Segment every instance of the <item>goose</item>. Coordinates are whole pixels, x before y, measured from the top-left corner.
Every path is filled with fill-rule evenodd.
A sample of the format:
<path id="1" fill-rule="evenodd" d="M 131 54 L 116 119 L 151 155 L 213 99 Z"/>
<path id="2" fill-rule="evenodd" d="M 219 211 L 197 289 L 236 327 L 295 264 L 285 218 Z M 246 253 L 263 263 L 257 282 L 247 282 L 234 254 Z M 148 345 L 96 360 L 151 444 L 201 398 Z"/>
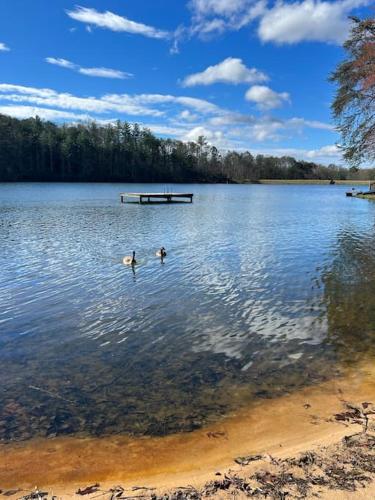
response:
<path id="1" fill-rule="evenodd" d="M 132 256 L 127 256 L 123 258 L 123 264 L 126 265 L 133 265 L 137 264 L 137 262 L 135 258 L 135 251 L 133 251 Z"/>
<path id="2" fill-rule="evenodd" d="M 167 256 L 167 253 L 164 247 L 161 247 L 160 250 L 157 251 L 156 254 L 157 257 L 163 258 Z"/>

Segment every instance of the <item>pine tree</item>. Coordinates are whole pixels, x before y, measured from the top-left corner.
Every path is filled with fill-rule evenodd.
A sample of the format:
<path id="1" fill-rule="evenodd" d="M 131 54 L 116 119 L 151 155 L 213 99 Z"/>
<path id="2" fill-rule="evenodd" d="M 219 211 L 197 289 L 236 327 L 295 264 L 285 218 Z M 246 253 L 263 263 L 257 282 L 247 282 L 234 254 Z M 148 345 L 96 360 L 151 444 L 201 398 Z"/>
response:
<path id="1" fill-rule="evenodd" d="M 352 165 L 358 165 L 365 161 L 373 161 L 375 157 L 375 19 L 362 20 L 352 17 L 353 24 L 349 39 L 345 42 L 344 47 L 347 53 L 347 59 L 340 63 L 330 79 L 338 85 L 336 96 L 332 106 L 333 113 L 342 136 L 344 156 Z"/>

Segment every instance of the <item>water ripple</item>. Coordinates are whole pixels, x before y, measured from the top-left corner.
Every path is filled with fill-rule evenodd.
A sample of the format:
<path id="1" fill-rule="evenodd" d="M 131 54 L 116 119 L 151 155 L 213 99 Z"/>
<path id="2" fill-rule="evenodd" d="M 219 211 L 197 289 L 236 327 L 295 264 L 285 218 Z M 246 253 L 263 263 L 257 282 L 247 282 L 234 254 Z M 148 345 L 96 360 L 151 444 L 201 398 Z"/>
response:
<path id="1" fill-rule="evenodd" d="M 69 432 L 103 433 L 116 431 L 147 433 L 168 432 L 191 429 L 261 394 L 270 396 L 327 375 L 338 361 L 361 351 L 359 341 L 351 332 L 360 321 L 363 342 L 367 347 L 373 326 L 371 297 L 375 295 L 373 241 L 375 204 L 347 201 L 342 187 L 308 186 L 189 186 L 174 188 L 195 191 L 195 204 L 146 206 L 118 204 L 118 193 L 128 187 L 115 185 L 27 185 L 27 196 L 19 196 L 25 185 L 0 185 L 0 373 L 4 387 L 0 390 L 0 439 Z M 19 405 L 14 425 L 1 418 L 1 413 L 10 403 Z M 136 250 L 138 264 L 134 269 L 122 265 L 122 257 Z M 78 404 L 61 409 L 62 399 L 51 400 L 48 390 Z M 163 245 L 169 254 L 162 264 L 154 254 Z M 46 392 L 28 391 L 29 385 L 42 386 Z M 354 305 L 366 312 L 360 319 L 354 311 Z M 145 188 L 132 186 L 131 191 Z"/>

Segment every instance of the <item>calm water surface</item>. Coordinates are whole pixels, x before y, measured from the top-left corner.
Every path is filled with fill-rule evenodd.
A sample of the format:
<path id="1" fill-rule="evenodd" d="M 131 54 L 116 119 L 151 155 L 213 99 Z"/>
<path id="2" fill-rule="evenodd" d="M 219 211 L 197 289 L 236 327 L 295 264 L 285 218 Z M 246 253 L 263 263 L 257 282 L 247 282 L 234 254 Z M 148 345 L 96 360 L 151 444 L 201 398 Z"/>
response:
<path id="1" fill-rule="evenodd" d="M 168 186 L 171 190 L 195 192 L 193 205 L 120 205 L 120 191 L 163 191 L 165 186 L 154 185 L 54 184 L 1 184 L 0 197 L 0 439 L 4 440 L 77 433 L 95 435 L 118 433 L 162 435 L 197 428 L 259 398 L 273 397 L 339 374 L 343 367 L 372 352 L 375 342 L 375 203 L 345 197 L 345 186 L 214 185 Z M 122 256 L 130 254 L 135 249 L 139 265 L 133 270 L 122 265 Z M 169 253 L 163 264 L 155 256 L 155 251 L 164 245 Z"/>

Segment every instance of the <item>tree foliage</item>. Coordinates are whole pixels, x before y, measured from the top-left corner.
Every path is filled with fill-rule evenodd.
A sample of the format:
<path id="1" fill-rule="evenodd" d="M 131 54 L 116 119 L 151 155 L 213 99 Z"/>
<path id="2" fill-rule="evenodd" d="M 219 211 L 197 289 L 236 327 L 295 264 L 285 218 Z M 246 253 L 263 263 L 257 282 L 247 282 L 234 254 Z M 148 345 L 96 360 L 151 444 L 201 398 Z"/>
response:
<path id="1" fill-rule="evenodd" d="M 0 181 L 136 182 L 232 182 L 255 181 L 263 179 L 347 179 L 349 170 L 331 165 L 327 167 L 311 162 L 297 160 L 291 157 L 274 157 L 262 155 L 253 156 L 250 152 L 242 152 L 230 151 L 222 153 L 214 146 L 207 143 L 205 138 L 201 137 L 195 142 L 185 142 L 169 139 L 162 139 L 153 135 L 150 130 L 124 122 L 103 126 L 96 123 L 58 125 L 35 118 L 20 120 L 0 114 Z M 354 176 L 364 175 L 368 178 L 374 178 L 375 171 L 361 171 Z"/>
<path id="2" fill-rule="evenodd" d="M 347 58 L 340 64 L 330 78 L 339 86 L 332 106 L 333 114 L 337 121 L 342 137 L 345 158 L 353 165 L 358 165 L 367 160 L 374 160 L 375 156 L 375 19 L 370 19 L 361 20 L 353 16 L 351 33 L 349 39 L 345 42 L 344 47 L 347 53 Z"/>

